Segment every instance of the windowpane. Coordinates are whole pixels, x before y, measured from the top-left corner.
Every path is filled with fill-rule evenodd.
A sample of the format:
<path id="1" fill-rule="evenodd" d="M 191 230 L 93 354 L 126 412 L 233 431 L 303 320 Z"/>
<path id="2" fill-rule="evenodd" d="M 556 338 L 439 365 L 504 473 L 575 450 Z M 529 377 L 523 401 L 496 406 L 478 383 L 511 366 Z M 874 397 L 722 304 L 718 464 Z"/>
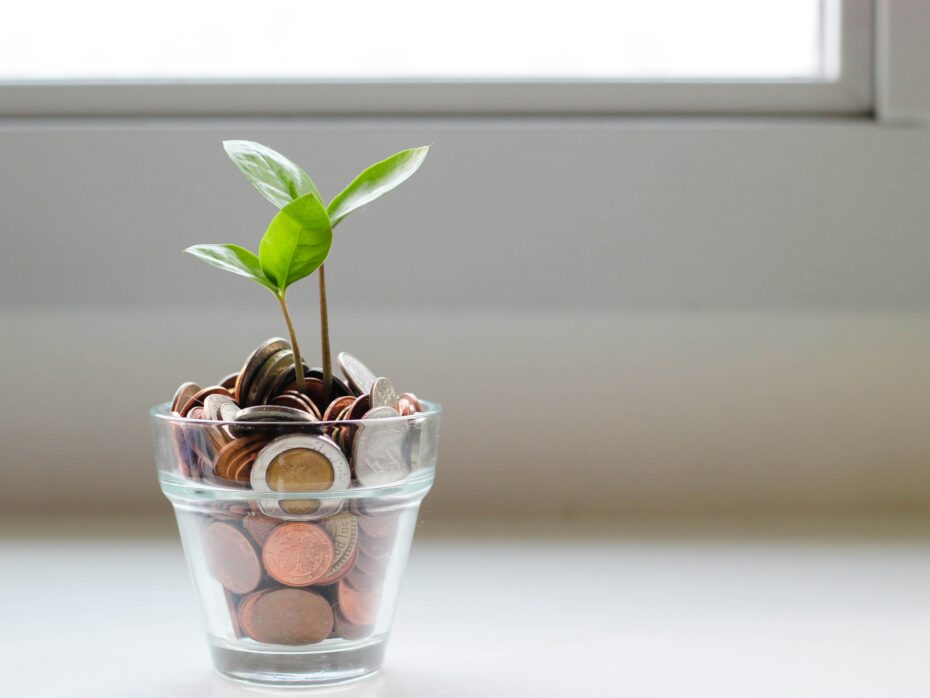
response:
<path id="1" fill-rule="evenodd" d="M 833 49 L 823 37 L 835 34 L 823 23 L 836 17 L 823 7 L 831 0 L 611 0 L 573 0 L 569 3 L 516 0 L 471 0 L 467 3 L 446 3 L 433 0 L 357 0 L 351 3 L 298 0 L 258 3 L 239 0 L 170 0 L 127 2 L 123 0 L 38 0 L 7 6 L 0 28 L 0 80 L 279 79 L 411 78 L 416 79 L 535 79 L 558 78 L 625 79 L 815 79 L 828 77 Z"/>

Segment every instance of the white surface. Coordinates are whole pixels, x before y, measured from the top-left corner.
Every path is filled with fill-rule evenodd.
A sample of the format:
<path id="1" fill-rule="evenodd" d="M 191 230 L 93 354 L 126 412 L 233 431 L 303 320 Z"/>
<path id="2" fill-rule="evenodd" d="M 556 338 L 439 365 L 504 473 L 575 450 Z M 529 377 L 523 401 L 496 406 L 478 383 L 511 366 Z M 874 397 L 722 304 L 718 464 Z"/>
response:
<path id="1" fill-rule="evenodd" d="M 345 688 L 316 691 L 311 694 L 397 698 L 481 696 L 663 696 L 686 697 L 926 696 L 930 686 L 930 540 L 925 533 L 896 537 L 803 536 L 590 535 L 552 539 L 429 537 L 416 541 L 384 670 L 380 676 Z M 177 538 L 18 538 L 7 527 L 8 538 L 0 542 L 0 618 L 5 696 L 184 697 L 261 695 L 212 675 Z"/>

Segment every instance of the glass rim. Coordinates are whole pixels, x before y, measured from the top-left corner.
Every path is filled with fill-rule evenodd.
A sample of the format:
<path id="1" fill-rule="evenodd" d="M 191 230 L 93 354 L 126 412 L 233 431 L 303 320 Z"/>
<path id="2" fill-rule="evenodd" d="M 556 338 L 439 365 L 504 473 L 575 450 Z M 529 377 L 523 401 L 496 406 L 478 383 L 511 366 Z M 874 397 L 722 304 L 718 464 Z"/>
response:
<path id="1" fill-rule="evenodd" d="M 155 405 L 149 411 L 149 415 L 153 419 L 184 426 L 242 426 L 246 424 L 256 429 L 273 428 L 288 428 L 292 429 L 337 427 L 342 426 L 360 426 L 376 424 L 411 423 L 438 417 L 443 412 L 441 404 L 427 400 L 418 399 L 424 410 L 410 415 L 369 419 L 324 420 L 308 421 L 273 420 L 250 422 L 239 422 L 228 420 L 194 419 L 186 417 L 172 415 L 170 409 L 170 402 L 166 402 Z"/>
<path id="2" fill-rule="evenodd" d="M 158 469 L 162 492 L 174 503 L 203 498 L 214 500 L 254 500 L 271 501 L 294 500 L 336 500 L 340 499 L 359 500 L 398 496 L 420 496 L 430 489 L 435 475 L 435 463 L 408 473 L 404 478 L 393 482 L 367 486 L 357 485 L 341 489 L 298 491 L 291 492 L 254 490 L 248 487 L 203 480 L 189 480 L 174 472 Z M 223 420 L 194 419 L 170 415 L 170 403 L 165 402 L 151 408 L 150 417 L 157 430 L 178 426 L 187 429 L 201 430 L 210 427 L 251 425 L 257 430 L 283 429 L 292 434 L 322 434 L 327 428 L 351 426 L 358 428 L 389 423 L 413 425 L 437 424 L 442 411 L 441 404 L 426 400 L 420 400 L 423 411 L 412 415 L 371 419 L 320 421 L 273 421 L 248 423 Z"/>

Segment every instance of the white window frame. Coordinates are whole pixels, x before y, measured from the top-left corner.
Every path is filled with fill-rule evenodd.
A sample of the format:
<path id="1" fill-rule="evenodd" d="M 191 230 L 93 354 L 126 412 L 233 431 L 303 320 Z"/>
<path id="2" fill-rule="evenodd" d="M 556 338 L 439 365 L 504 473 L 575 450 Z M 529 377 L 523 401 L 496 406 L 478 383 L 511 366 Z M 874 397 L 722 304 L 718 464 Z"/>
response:
<path id="1" fill-rule="evenodd" d="M 873 42 L 875 27 L 875 0 L 836 0 L 840 13 L 840 54 L 836 79 L 754 81 L 750 80 L 549 80 L 527 81 L 501 80 L 440 80 L 392 81 L 329 80 L 235 81 L 228 80 L 119 82 L 73 81 L 30 83 L 0 83 L 0 116 L 304 116 L 378 116 L 563 115 L 738 114 L 809 115 L 868 115 L 873 113 Z"/>

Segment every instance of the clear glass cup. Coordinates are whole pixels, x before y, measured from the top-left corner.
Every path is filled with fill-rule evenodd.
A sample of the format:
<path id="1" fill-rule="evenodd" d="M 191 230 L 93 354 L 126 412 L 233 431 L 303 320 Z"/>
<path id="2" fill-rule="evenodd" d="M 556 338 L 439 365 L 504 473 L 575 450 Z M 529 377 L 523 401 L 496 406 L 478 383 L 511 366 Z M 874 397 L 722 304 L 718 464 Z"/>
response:
<path id="1" fill-rule="evenodd" d="M 160 488 L 173 504 L 186 557 L 199 600 L 215 669 L 231 679 L 255 683 L 301 686 L 329 684 L 361 678 L 380 669 L 420 504 L 434 480 L 440 413 L 438 404 L 422 401 L 423 411 L 407 417 L 315 423 L 275 422 L 238 423 L 180 418 L 164 404 L 151 410 Z M 347 454 L 348 481 L 344 466 L 333 448 Z M 360 484 L 356 467 L 364 469 Z"/>

